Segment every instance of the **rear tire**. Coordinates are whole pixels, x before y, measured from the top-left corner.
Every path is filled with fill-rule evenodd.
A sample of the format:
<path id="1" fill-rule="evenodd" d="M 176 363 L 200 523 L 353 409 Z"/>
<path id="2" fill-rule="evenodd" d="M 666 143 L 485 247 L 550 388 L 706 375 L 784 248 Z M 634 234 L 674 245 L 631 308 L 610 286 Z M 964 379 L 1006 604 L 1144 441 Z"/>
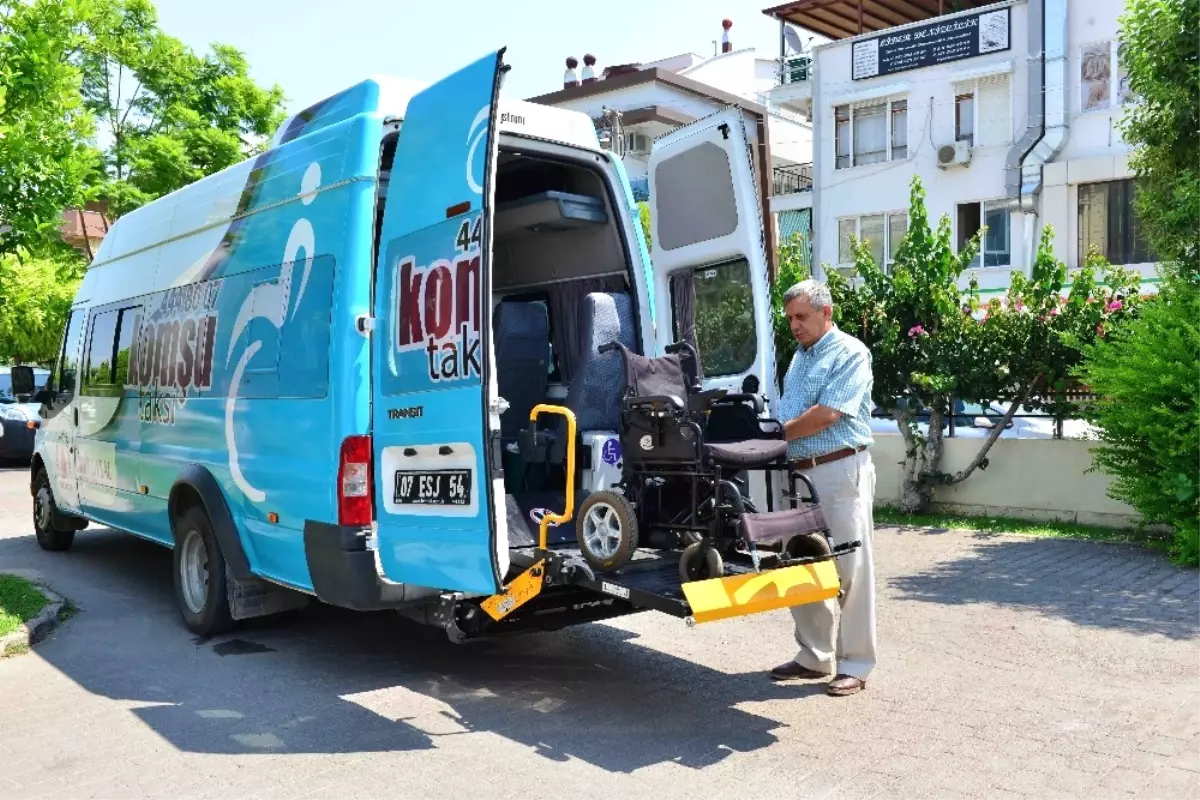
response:
<path id="1" fill-rule="evenodd" d="M 234 626 L 228 599 L 225 562 L 207 516 L 200 508 L 193 506 L 186 509 L 174 522 L 175 545 L 173 553 L 174 584 L 177 603 L 186 626 L 194 633 L 205 638 L 226 632 Z"/>
<path id="2" fill-rule="evenodd" d="M 631 560 L 637 548 L 639 535 L 637 518 L 628 499 L 622 495 L 611 491 L 598 491 L 589 495 L 580 507 L 576 523 L 576 538 L 583 557 L 592 568 L 598 571 L 612 571 L 621 568 Z"/>
<path id="3" fill-rule="evenodd" d="M 39 469 L 34 481 L 33 516 L 37 542 L 42 549 L 48 551 L 65 551 L 71 547 L 75 534 L 74 530 L 63 531 L 54 527 L 54 523 L 60 516 L 55 503 L 48 476 L 45 469 Z"/>

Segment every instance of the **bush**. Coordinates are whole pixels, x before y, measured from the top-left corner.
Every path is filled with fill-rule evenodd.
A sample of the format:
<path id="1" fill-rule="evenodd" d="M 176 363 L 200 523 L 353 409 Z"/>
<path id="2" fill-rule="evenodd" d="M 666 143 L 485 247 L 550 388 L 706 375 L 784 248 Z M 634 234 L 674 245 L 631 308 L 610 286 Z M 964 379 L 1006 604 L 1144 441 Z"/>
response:
<path id="1" fill-rule="evenodd" d="M 1100 430 L 1101 446 L 1095 450 L 1095 465 L 1113 476 L 1109 495 L 1132 506 L 1151 524 L 1171 524 L 1175 532 L 1172 554 L 1178 562 L 1196 566 L 1200 563 L 1200 373 L 1196 367 L 1200 347 L 1200 291 L 1194 282 L 1168 279 L 1158 297 L 1143 304 L 1139 314 L 1083 350 L 1085 359 L 1077 373 L 1102 399 L 1087 415 Z"/>
<path id="2" fill-rule="evenodd" d="M 775 351 L 777 388 L 781 390 L 783 377 L 789 366 L 796 347 L 783 307 L 783 296 L 789 288 L 801 281 L 811 277 L 806 241 L 799 233 L 793 233 L 791 239 L 780 244 L 777 254 L 777 276 L 771 288 L 771 300 L 773 323 L 773 336 Z"/>

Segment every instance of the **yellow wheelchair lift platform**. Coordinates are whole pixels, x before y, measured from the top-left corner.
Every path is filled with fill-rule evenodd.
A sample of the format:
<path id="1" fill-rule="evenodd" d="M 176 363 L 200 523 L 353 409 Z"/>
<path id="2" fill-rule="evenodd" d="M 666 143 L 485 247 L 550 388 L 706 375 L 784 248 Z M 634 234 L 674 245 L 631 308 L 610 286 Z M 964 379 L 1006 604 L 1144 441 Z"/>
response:
<path id="1" fill-rule="evenodd" d="M 748 565 L 726 564 L 729 573 L 719 577 L 680 583 L 677 554 L 646 555 L 614 573 L 594 574 L 568 553 L 547 549 L 549 525 L 570 521 L 574 513 L 575 419 L 571 411 L 560 406 L 538 405 L 529 416 L 534 422 L 541 412 L 566 416 L 568 427 L 566 507 L 562 514 L 548 514 L 540 521 L 538 546 L 530 557 L 531 563 L 499 593 L 484 600 L 479 606 L 493 622 L 500 623 L 549 588 L 568 587 L 594 592 L 630 606 L 630 610 L 657 610 L 685 619 L 689 625 L 705 623 L 831 599 L 839 595 L 840 583 L 833 555 L 804 563 L 757 571 Z"/>

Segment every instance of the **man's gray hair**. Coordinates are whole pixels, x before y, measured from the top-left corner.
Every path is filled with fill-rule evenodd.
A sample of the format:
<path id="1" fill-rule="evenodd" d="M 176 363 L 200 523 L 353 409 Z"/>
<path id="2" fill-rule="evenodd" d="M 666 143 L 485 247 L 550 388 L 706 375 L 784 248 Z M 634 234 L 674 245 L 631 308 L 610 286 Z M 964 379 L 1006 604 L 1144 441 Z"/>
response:
<path id="1" fill-rule="evenodd" d="M 784 295 L 783 300 L 784 307 L 793 300 L 799 298 L 804 298 L 811 304 L 814 309 L 819 311 L 833 306 L 830 290 L 826 284 L 812 279 L 807 279 L 791 286 Z"/>

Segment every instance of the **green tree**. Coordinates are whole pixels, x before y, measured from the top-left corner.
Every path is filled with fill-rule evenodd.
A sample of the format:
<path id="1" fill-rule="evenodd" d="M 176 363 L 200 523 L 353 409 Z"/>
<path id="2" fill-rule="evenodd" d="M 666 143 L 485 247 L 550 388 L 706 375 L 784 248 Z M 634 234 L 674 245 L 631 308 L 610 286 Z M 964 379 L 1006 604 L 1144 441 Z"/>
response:
<path id="1" fill-rule="evenodd" d="M 783 378 L 789 366 L 796 347 L 784 309 L 783 296 L 789 288 L 799 282 L 811 277 L 808 243 L 799 233 L 793 233 L 789 240 L 780 244 L 777 253 L 778 274 L 771 288 L 773 338 L 775 347 L 776 375 L 777 387 L 781 392 Z"/>
<path id="2" fill-rule="evenodd" d="M 930 227 L 919 177 L 913 179 L 907 232 L 889 274 L 874 262 L 869 245 L 863 241 L 853 240 L 854 272 L 862 279 L 852 284 L 833 269 L 826 269 L 835 305 L 835 320 L 842 329 L 862 340 L 873 352 L 874 402 L 896 419 L 906 450 L 901 506 L 908 513 L 926 510 L 937 486 L 958 484 L 987 463 L 987 454 L 1020 407 L 1054 403 L 1040 398 L 1062 387 L 1079 358 L 1078 345 L 1088 343 L 1138 306 L 1137 278 L 1124 269 L 1108 268 L 1104 288 L 1095 279 L 1095 261 L 1082 267 L 1065 297 L 1067 268 L 1053 258 L 1051 229 L 1046 228 L 1028 278 L 1015 273 L 1006 296 L 981 303 L 973 275 L 966 293 L 959 289 L 959 280 L 977 253 L 982 230 L 956 253 L 948 215 L 941 218 L 935 231 Z M 1009 403 L 1009 410 L 994 426 L 970 464 L 953 474 L 940 471 L 944 431 L 953 398 L 968 403 Z M 927 424 L 927 432 L 921 432 L 918 422 Z"/>
<path id="3" fill-rule="evenodd" d="M 82 261 L 77 257 L 72 260 L 55 257 L 10 254 L 0 256 L 0 325 L 0 363 L 45 363 L 54 359 L 65 321 L 82 273 Z"/>
<path id="4" fill-rule="evenodd" d="M 1200 81 L 1200 3 L 1195 0 L 1132 0 L 1121 24 L 1121 56 L 1133 101 L 1121 123 L 1123 138 L 1133 146 L 1130 162 L 1139 180 L 1135 208 L 1151 245 L 1162 260 L 1165 277 L 1157 296 L 1145 304 L 1139 315 L 1111 328 L 1109 335 L 1083 348 L 1084 362 L 1073 371 L 1101 397 L 1087 414 L 1100 430 L 1101 445 L 1095 451 L 1096 466 L 1112 476 L 1110 495 L 1135 507 L 1147 522 L 1170 524 L 1175 532 L 1173 555 L 1179 562 L 1200 564 L 1200 374 L 1196 369 L 1200 350 L 1200 226 L 1200 103 L 1195 92 Z"/>
<path id="5" fill-rule="evenodd" d="M 283 118 L 283 91 L 277 86 L 265 90 L 250 79 L 248 63 L 237 49 L 214 43 L 212 52 L 201 57 L 157 27 L 156 11 L 150 0 L 89 0 L 88 13 L 83 16 L 81 46 L 76 56 L 82 72 L 82 94 L 87 107 L 97 119 L 104 138 L 98 170 L 92 175 L 91 198 L 104 201 L 116 216 L 238 162 L 258 151 Z"/>
<path id="6" fill-rule="evenodd" d="M 0 0 L 0 254 L 12 254 L 55 234 L 63 210 L 78 202 L 85 177 L 94 164 L 85 143 L 92 130 L 92 121 L 79 95 L 79 71 L 64 56 L 76 46 L 79 3 L 58 0 Z M 0 293 L 0 306 L 6 302 Z"/>
<path id="7" fill-rule="evenodd" d="M 651 214 L 648 202 L 642 201 L 637 203 L 638 215 L 639 220 L 645 239 L 648 253 L 652 245 L 651 220 Z"/>
<path id="8" fill-rule="evenodd" d="M 1131 101 L 1120 124 L 1123 137 L 1132 147 L 1129 164 L 1139 179 L 1135 208 L 1150 244 L 1168 272 L 1182 274 L 1195 281 L 1200 273 L 1200 150 L 1200 100 L 1196 97 L 1200 79 L 1200 6 L 1199 0 L 1130 0 L 1121 21 L 1121 62 L 1126 70 Z"/>

